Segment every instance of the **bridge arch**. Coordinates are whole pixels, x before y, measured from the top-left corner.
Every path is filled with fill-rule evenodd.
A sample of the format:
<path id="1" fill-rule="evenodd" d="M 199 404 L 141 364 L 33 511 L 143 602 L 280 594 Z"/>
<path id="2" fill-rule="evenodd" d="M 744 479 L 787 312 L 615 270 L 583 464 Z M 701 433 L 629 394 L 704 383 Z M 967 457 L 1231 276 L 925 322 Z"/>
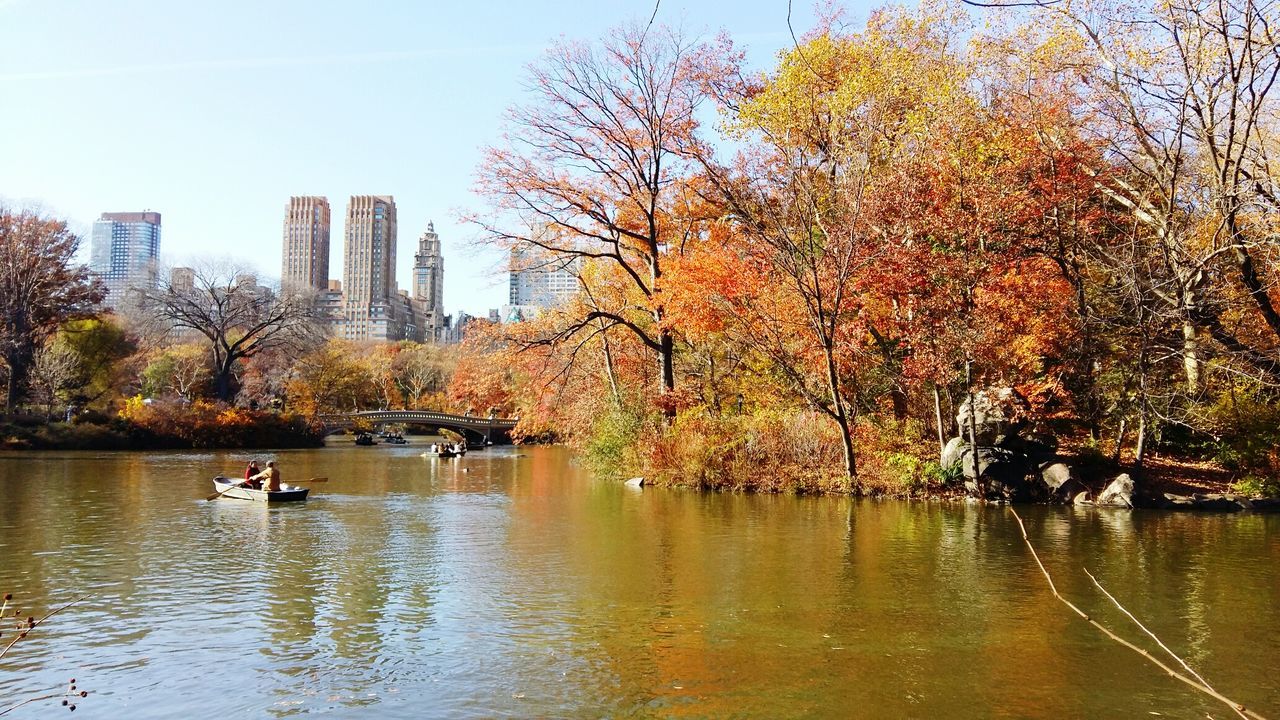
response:
<path id="1" fill-rule="evenodd" d="M 519 421 L 513 418 L 481 417 L 469 415 L 455 415 L 448 413 L 414 410 L 382 410 L 350 413 L 321 415 L 319 419 L 323 426 L 326 435 L 345 430 L 359 424 L 379 425 L 392 423 L 425 427 L 456 432 L 471 441 L 499 444 L 511 443 L 510 433 Z"/>

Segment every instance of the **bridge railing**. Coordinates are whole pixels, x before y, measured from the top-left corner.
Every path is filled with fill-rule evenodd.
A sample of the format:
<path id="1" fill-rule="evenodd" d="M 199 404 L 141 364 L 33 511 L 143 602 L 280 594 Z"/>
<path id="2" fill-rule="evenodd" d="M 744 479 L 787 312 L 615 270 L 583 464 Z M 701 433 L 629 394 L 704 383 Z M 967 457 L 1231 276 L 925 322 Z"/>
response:
<path id="1" fill-rule="evenodd" d="M 437 422 L 448 426 L 461 427 L 478 430 L 491 429 L 512 429 L 518 424 L 518 419 L 473 416 L 427 411 L 401 410 L 389 410 L 387 411 L 365 411 L 341 414 L 328 414 L 319 416 L 320 421 L 328 425 L 343 424 L 362 419 L 377 422 L 413 422 L 424 423 Z"/>

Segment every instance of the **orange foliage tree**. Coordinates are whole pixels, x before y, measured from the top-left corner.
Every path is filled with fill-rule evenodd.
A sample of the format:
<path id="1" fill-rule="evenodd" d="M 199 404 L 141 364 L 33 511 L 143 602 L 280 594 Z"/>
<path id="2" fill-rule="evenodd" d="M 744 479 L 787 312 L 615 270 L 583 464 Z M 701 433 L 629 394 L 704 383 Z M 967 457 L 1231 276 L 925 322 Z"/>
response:
<path id="1" fill-rule="evenodd" d="M 615 29 L 601 44 L 560 43 L 531 69 L 532 100 L 510 110 L 506 146 L 490 148 L 478 173 L 477 189 L 492 202 L 494 214 L 469 218 L 481 228 L 485 240 L 511 250 L 514 269 L 532 272 L 549 269 L 581 271 L 588 262 L 608 266 L 620 294 L 617 302 L 593 302 L 589 292 L 574 314 L 558 313 L 559 324 L 542 323 L 543 335 L 521 334 L 520 343 L 553 346 L 624 332 L 645 346 L 657 363 L 656 384 L 661 396 L 675 389 L 675 335 L 666 318 L 666 296 L 662 288 L 666 254 L 677 250 L 692 230 L 689 220 L 675 214 L 683 184 L 691 174 L 691 164 L 684 152 L 698 127 L 697 110 L 703 96 L 696 77 L 700 47 L 667 28 L 634 26 Z"/>

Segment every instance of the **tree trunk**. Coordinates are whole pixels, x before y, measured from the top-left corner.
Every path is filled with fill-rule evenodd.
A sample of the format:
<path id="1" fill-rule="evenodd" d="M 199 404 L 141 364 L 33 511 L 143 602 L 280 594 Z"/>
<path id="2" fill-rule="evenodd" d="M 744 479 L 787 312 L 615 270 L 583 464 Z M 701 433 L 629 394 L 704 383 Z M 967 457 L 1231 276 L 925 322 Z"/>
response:
<path id="1" fill-rule="evenodd" d="M 826 358 L 828 387 L 834 416 L 840 429 L 841 433 L 845 464 L 846 475 L 851 481 L 857 478 L 857 471 L 856 456 L 852 439 L 852 432 L 839 384 L 839 379 L 834 357 L 834 351 L 829 342 L 824 349 Z"/>
<path id="2" fill-rule="evenodd" d="M 604 356 L 606 374 L 607 378 L 615 405 L 621 406 L 621 396 L 616 376 L 608 335 L 604 324 L 604 320 L 600 319 L 603 356 Z"/>
<path id="3" fill-rule="evenodd" d="M 976 401 L 972 386 L 971 366 L 972 360 L 966 360 L 966 383 L 970 408 L 970 414 L 968 426 L 970 452 L 974 466 L 974 482 L 980 496 L 985 497 L 985 490 L 982 469 L 979 461 L 976 431 Z"/>
<path id="4" fill-rule="evenodd" d="M 836 419 L 841 432 L 842 446 L 845 465 L 846 475 L 851 481 L 857 478 L 857 474 L 856 457 L 852 439 L 852 434 L 848 418 L 841 414 Z"/>
<path id="5" fill-rule="evenodd" d="M 935 415 L 937 436 L 940 456 L 946 445 L 945 433 L 944 433 L 940 399 L 938 389 L 935 383 L 932 389 L 933 398 L 935 407 Z"/>
<path id="6" fill-rule="evenodd" d="M 661 376 L 663 394 L 669 396 L 675 389 L 673 357 L 674 349 L 674 339 L 668 330 L 662 330 L 659 337 L 661 348 L 658 353 L 658 360 Z M 676 408 L 672 402 L 666 402 L 663 409 L 665 417 L 674 418 L 676 413 Z"/>
<path id="7" fill-rule="evenodd" d="M 231 384 L 232 372 L 234 365 L 234 359 L 229 357 L 224 362 L 220 363 L 217 369 L 217 396 L 220 401 L 229 403 L 231 400 Z"/>
<path id="8" fill-rule="evenodd" d="M 1146 414 L 1145 405 L 1140 409 L 1139 418 L 1139 423 L 1136 442 L 1134 467 L 1135 475 L 1140 475 L 1142 471 L 1145 453 L 1146 435 Z"/>
<path id="9" fill-rule="evenodd" d="M 6 391 L 6 412 L 13 412 L 19 405 L 23 397 L 23 390 L 30 372 L 33 357 L 35 353 L 34 347 L 28 348 L 21 345 L 17 347 L 12 347 L 4 359 L 8 367 L 8 375 Z"/>
<path id="10" fill-rule="evenodd" d="M 1201 384 L 1201 378 L 1197 331 L 1195 325 L 1189 320 L 1184 320 L 1182 329 L 1183 335 L 1183 360 L 1186 383 L 1188 392 L 1193 395 L 1198 392 Z"/>
<path id="11" fill-rule="evenodd" d="M 895 386 L 889 393 L 895 421 L 902 421 L 906 419 L 908 414 L 908 401 L 906 393 L 900 388 Z"/>

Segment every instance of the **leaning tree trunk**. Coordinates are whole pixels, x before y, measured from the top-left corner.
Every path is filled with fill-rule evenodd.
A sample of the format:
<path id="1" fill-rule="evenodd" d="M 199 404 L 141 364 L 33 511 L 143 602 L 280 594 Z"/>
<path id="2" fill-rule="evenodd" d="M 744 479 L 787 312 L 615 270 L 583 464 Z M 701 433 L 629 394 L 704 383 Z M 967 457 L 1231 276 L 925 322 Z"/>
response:
<path id="1" fill-rule="evenodd" d="M 826 357 L 828 389 L 834 417 L 840 430 L 841 434 L 846 476 L 852 481 L 857 478 L 857 467 L 855 451 L 852 439 L 851 423 L 846 411 L 846 406 L 839 385 L 839 380 L 832 346 L 828 343 L 824 349 Z"/>

